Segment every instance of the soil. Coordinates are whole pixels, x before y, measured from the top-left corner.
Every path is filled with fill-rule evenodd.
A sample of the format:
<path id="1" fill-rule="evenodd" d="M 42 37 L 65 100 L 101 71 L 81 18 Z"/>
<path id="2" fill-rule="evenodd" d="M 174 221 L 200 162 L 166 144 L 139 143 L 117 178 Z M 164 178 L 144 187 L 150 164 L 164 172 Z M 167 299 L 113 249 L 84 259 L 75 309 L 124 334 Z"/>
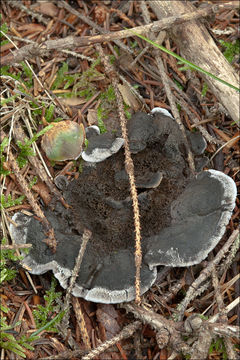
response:
<path id="1" fill-rule="evenodd" d="M 119 249 L 125 249 L 130 247 L 134 247 L 134 232 L 133 215 L 128 178 L 125 171 L 124 160 L 124 151 L 123 149 L 107 160 L 95 165 L 91 165 L 87 164 L 83 166 L 83 170 L 78 179 L 71 182 L 64 194 L 64 198 L 72 208 L 72 219 L 75 229 L 81 234 L 85 228 L 91 229 L 93 236 L 93 247 L 97 254 L 108 254 Z M 188 166 L 179 148 L 177 158 L 165 154 L 164 146 L 168 138 L 168 135 L 159 137 L 152 142 L 142 151 L 136 154 L 132 154 L 136 183 L 141 182 L 146 175 L 160 171 L 162 174 L 162 180 L 159 186 L 150 189 L 144 188 L 138 188 L 138 193 L 141 222 L 141 232 L 143 240 L 158 233 L 162 228 L 169 226 L 171 221 L 170 210 L 171 203 L 176 199 L 183 190 L 189 181 L 189 173 Z M 174 145 L 180 140 L 174 139 Z M 167 143 L 169 148 L 171 144 Z"/>

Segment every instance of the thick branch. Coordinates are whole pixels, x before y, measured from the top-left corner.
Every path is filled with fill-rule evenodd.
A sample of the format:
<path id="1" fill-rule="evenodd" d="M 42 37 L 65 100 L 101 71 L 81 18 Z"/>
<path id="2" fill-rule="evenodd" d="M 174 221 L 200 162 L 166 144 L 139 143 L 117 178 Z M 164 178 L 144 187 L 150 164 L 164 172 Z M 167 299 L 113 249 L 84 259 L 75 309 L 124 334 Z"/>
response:
<path id="1" fill-rule="evenodd" d="M 211 73 L 230 83 L 238 88 L 238 81 L 237 76 L 233 68 L 228 62 L 220 51 L 205 27 L 202 23 L 197 20 L 188 21 L 184 26 L 179 26 L 179 25 L 171 27 L 171 35 L 174 40 L 180 49 L 181 55 L 189 61 Z M 208 84 L 212 91 L 219 101 L 226 109 L 228 113 L 234 121 L 239 122 L 239 95 L 237 91 L 203 74 L 200 74 Z M 196 8 L 189 2 L 182 1 L 154 0 L 150 0 L 149 4 L 159 19 L 190 11 L 195 12 Z"/>

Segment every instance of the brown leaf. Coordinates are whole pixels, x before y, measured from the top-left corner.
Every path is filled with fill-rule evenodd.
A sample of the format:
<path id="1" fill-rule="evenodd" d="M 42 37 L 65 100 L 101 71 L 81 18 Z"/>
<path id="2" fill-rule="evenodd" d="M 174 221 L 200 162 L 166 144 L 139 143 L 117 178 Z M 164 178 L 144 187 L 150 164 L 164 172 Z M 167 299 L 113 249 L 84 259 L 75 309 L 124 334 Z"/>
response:
<path id="1" fill-rule="evenodd" d="M 73 97 L 69 98 L 62 98 L 58 100 L 65 105 L 72 106 L 76 106 L 81 105 L 85 103 L 86 103 L 86 99 L 78 97 Z"/>
<path id="2" fill-rule="evenodd" d="M 127 70 L 132 71 L 132 70 L 137 68 L 137 66 L 135 63 L 132 68 L 132 64 L 134 60 L 133 56 L 131 54 L 124 52 L 119 56 L 119 58 L 117 60 L 117 64 L 123 68 L 125 70 Z"/>
<path id="3" fill-rule="evenodd" d="M 74 24 L 75 20 L 76 22 L 77 16 L 73 14 L 69 14 L 66 19 L 67 22 L 71 24 Z"/>
<path id="4" fill-rule="evenodd" d="M 41 13 L 42 14 L 49 16 L 54 17 L 58 15 L 58 8 L 51 2 L 45 1 L 41 1 L 37 4 L 39 5 L 35 7 L 35 10 Z"/>
<path id="5" fill-rule="evenodd" d="M 105 304 L 101 305 L 98 305 L 98 309 L 96 312 L 96 314 L 98 321 L 105 329 L 106 338 L 107 340 L 111 338 L 120 332 L 121 329 L 117 321 L 118 314 L 113 306 L 114 305 Z"/>
<path id="6" fill-rule="evenodd" d="M 40 24 L 30 23 L 28 24 L 26 24 L 19 26 L 17 30 L 20 31 L 25 31 L 28 33 L 26 34 L 31 34 L 37 32 L 41 32 L 45 30 L 45 27 Z"/>
<path id="7" fill-rule="evenodd" d="M 44 202 L 47 206 L 50 202 L 52 198 L 48 188 L 44 183 L 39 181 L 38 183 L 32 186 L 32 189 L 38 193 Z"/>
<path id="8" fill-rule="evenodd" d="M 131 107 L 134 111 L 138 111 L 141 109 L 141 105 L 139 101 L 131 90 L 129 86 L 126 84 L 122 84 L 124 85 L 119 84 L 118 86 L 119 90 L 120 91 L 122 96 L 125 103 Z"/>
<path id="9" fill-rule="evenodd" d="M 0 47 L 0 52 L 3 53 L 3 52 L 12 48 L 14 48 L 14 44 L 8 43 L 6 44 L 5 44 Z"/>
<path id="10" fill-rule="evenodd" d="M 90 126 L 97 123 L 98 121 L 97 110 L 95 109 L 88 109 L 87 120 L 87 121 L 89 125 Z"/>

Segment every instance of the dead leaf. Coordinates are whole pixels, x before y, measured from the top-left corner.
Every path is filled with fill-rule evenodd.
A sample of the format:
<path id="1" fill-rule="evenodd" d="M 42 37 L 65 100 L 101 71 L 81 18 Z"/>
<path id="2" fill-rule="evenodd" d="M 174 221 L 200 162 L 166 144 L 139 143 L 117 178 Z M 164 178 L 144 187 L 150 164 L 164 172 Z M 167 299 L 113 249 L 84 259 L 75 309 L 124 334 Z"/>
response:
<path id="1" fill-rule="evenodd" d="M 5 44 L 0 47 L 0 52 L 3 53 L 3 52 L 12 48 L 14 48 L 14 44 L 8 43 L 6 44 Z"/>
<path id="2" fill-rule="evenodd" d="M 139 111 L 141 108 L 142 107 L 139 101 L 132 91 L 131 91 L 130 87 L 126 84 L 120 84 L 118 85 L 119 91 L 120 91 L 123 98 L 124 102 L 128 105 L 135 111 Z"/>
<path id="3" fill-rule="evenodd" d="M 89 125 L 90 126 L 97 123 L 98 121 L 97 110 L 95 109 L 89 109 L 88 112 L 87 117 L 87 121 Z"/>
<path id="4" fill-rule="evenodd" d="M 58 9 L 52 2 L 46 1 L 40 1 L 34 9 L 42 14 L 49 16 L 54 17 L 58 15 Z"/>
<path id="5" fill-rule="evenodd" d="M 45 30 L 45 27 L 40 24 L 30 23 L 29 24 L 25 24 L 18 27 L 17 30 L 20 31 L 26 31 L 25 35 L 26 34 L 30 34 L 38 32 L 41 32 Z"/>
<path id="6" fill-rule="evenodd" d="M 227 149 L 230 149 L 231 147 L 235 149 L 236 150 L 240 149 L 239 148 L 239 143 L 240 131 L 238 131 L 229 141 L 229 142 L 226 146 Z"/>
<path id="7" fill-rule="evenodd" d="M 73 14 L 69 14 L 66 19 L 67 22 L 71 24 L 74 24 L 75 20 L 76 22 L 77 16 Z"/>
<path id="8" fill-rule="evenodd" d="M 97 319 L 100 324 L 104 327 L 105 331 L 106 338 L 107 340 L 111 338 L 120 332 L 121 329 L 117 321 L 118 314 L 113 305 L 105 304 L 100 304 L 98 305 L 98 309 L 96 312 Z"/>
<path id="9" fill-rule="evenodd" d="M 117 62 L 123 69 L 128 70 L 132 70 L 137 68 L 137 64 L 135 64 L 134 63 L 133 68 L 131 64 L 133 63 L 134 59 L 132 55 L 128 53 L 124 52 L 118 57 Z"/>
<path id="10" fill-rule="evenodd" d="M 32 186 L 32 189 L 38 193 L 44 202 L 46 206 L 47 205 L 51 202 L 52 197 L 47 186 L 43 182 L 39 181 L 38 183 Z"/>
<path id="11" fill-rule="evenodd" d="M 7 298 L 11 300 L 12 303 L 18 302 L 16 303 L 22 304 L 23 300 L 24 299 L 20 296 L 15 295 L 15 294 L 10 286 L 3 288 L 4 295 L 8 297 Z"/>
<path id="12" fill-rule="evenodd" d="M 65 105 L 72 106 L 76 106 L 81 105 L 85 103 L 86 103 L 86 99 L 78 97 L 72 97 L 70 98 L 59 98 L 59 101 Z"/>

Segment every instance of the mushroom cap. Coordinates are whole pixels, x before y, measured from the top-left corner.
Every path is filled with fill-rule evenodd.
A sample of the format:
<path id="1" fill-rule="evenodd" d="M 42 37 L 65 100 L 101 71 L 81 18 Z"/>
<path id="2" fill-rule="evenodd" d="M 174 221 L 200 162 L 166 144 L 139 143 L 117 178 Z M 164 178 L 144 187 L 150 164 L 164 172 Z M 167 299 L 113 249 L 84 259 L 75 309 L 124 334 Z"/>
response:
<path id="1" fill-rule="evenodd" d="M 89 141 L 88 146 L 86 150 L 82 152 L 82 157 L 84 161 L 97 163 L 105 160 L 109 157 L 118 152 L 123 145 L 124 143 L 124 139 L 109 133 L 100 134 L 95 132 L 89 137 L 88 138 Z"/>
<path id="2" fill-rule="evenodd" d="M 159 113 L 157 114 L 162 114 L 172 118 L 173 119 L 174 119 L 172 115 L 171 115 L 169 111 L 164 108 L 158 107 L 156 107 L 151 110 L 151 114 L 153 115 Z"/>
<path id="3" fill-rule="evenodd" d="M 53 123 L 53 127 L 43 135 L 41 145 L 49 160 L 56 161 L 64 161 L 68 160 L 77 159 L 80 155 L 82 151 L 82 147 L 85 137 L 85 133 L 83 125 L 69 120 L 65 121 L 62 121 L 58 123 Z"/>
<path id="4" fill-rule="evenodd" d="M 188 138 L 190 141 L 191 148 L 194 154 L 197 155 L 202 155 L 204 152 L 207 146 L 207 142 L 206 141 L 200 132 L 189 132 L 188 134 Z"/>
<path id="5" fill-rule="evenodd" d="M 95 239 L 90 240 L 87 247 L 76 283 L 73 289 L 73 295 L 95 302 L 104 303 L 117 303 L 127 301 L 131 301 L 135 296 L 135 280 L 134 249 L 124 249 L 112 253 L 102 258 L 101 254 L 97 254 L 92 243 Z M 23 258 L 23 265 L 30 269 L 31 274 L 42 274 L 52 269 L 55 276 L 59 281 L 63 288 L 68 288 L 69 281 L 82 240 L 81 236 L 65 232 L 69 225 L 62 218 L 60 223 L 58 215 L 46 210 L 46 215 L 53 226 L 58 243 L 55 255 L 43 241 L 45 237 L 41 223 L 34 218 L 17 212 L 13 217 L 14 222 L 18 223 L 18 227 L 11 226 L 11 235 L 16 242 L 29 243 L 33 245 L 28 255 Z M 141 293 L 145 293 L 155 281 L 157 273 L 155 268 L 151 270 L 144 263 L 141 270 Z"/>
<path id="6" fill-rule="evenodd" d="M 205 171 L 199 174 L 196 179 L 192 179 L 185 156 L 182 136 L 177 124 L 171 117 L 158 113 L 151 115 L 137 113 L 129 123 L 129 134 L 130 148 L 137 152 L 132 155 L 134 166 L 136 183 L 139 188 L 138 198 L 141 218 L 141 228 L 143 261 L 141 269 L 141 294 L 147 291 L 155 281 L 158 265 L 187 266 L 202 261 L 222 237 L 233 210 L 236 196 L 236 186 L 232 179 L 223 173 L 213 170 Z M 95 302 L 114 303 L 133 300 L 135 296 L 134 228 L 132 206 L 127 175 L 125 170 L 123 149 L 106 160 L 91 166 L 83 163 L 83 170 L 80 177 L 66 185 L 63 194 L 65 199 L 72 208 L 66 209 L 57 201 L 54 211 L 45 208 L 45 214 L 54 229 L 58 243 L 56 253 L 53 253 L 43 241 L 45 237 L 41 223 L 33 217 L 29 217 L 21 213 L 16 213 L 12 219 L 18 226 L 10 225 L 10 232 L 16 243 L 32 243 L 33 245 L 28 255 L 24 256 L 23 263 L 31 268 L 32 273 L 39 274 L 52 270 L 63 287 L 67 287 L 82 241 L 82 235 L 85 228 L 91 229 L 92 236 L 87 245 L 80 271 L 73 289 L 73 294 Z M 137 145 L 137 138 L 141 145 Z"/>
<path id="7" fill-rule="evenodd" d="M 183 192 L 171 205 L 171 225 L 165 228 L 156 235 L 147 240 L 148 244 L 144 260 L 151 268 L 158 265 L 177 266 L 190 266 L 201 262 L 217 244 L 223 236 L 235 205 L 235 201 L 237 193 L 234 181 L 228 176 L 221 172 L 214 170 L 209 170 L 201 173 L 189 184 Z"/>

